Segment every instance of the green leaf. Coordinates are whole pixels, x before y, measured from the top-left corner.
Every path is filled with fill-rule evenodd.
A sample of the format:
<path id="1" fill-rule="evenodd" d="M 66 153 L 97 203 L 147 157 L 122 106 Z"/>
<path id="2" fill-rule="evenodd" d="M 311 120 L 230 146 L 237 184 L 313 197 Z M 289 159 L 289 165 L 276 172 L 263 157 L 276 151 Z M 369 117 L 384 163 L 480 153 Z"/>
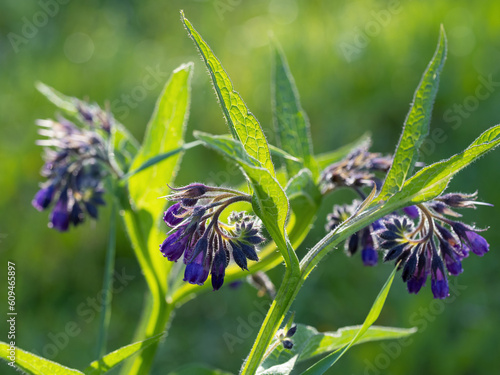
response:
<path id="1" fill-rule="evenodd" d="M 272 368 L 293 358 L 297 358 L 297 362 L 305 361 L 317 356 L 332 352 L 350 343 L 362 326 L 356 326 L 344 327 L 334 332 L 319 332 L 313 327 L 301 324 L 298 324 L 296 333 L 293 337 L 294 347 L 290 350 L 284 349 L 282 345 L 278 345 L 263 363 L 261 369 Z M 416 332 L 416 328 L 407 329 L 377 326 L 372 326 L 366 332 L 356 343 L 358 344 L 375 341 L 395 339 L 406 337 Z"/>
<path id="2" fill-rule="evenodd" d="M 382 309 L 391 286 L 397 269 L 396 266 L 381 290 L 367 316 L 363 324 L 351 341 L 340 349 L 330 354 L 319 361 L 304 372 L 303 375 L 320 375 L 326 372 L 329 368 L 335 364 L 350 347 L 358 342 L 378 318 Z"/>
<path id="3" fill-rule="evenodd" d="M 418 158 L 418 150 L 428 134 L 433 105 L 438 89 L 440 74 L 446 58 L 447 46 L 446 37 L 443 26 L 441 27 L 438 45 L 434 55 L 426 70 L 423 75 L 415 93 L 410 110 L 406 118 L 402 134 L 395 153 L 393 163 L 380 193 L 379 200 L 385 200 L 401 189 L 408 175 L 410 175 L 415 164 Z"/>
<path id="4" fill-rule="evenodd" d="M 98 375 L 106 373 L 127 359 L 153 344 L 161 340 L 165 336 L 164 332 L 148 339 L 125 346 L 104 356 L 100 359 L 91 363 L 84 371 L 84 375 Z"/>
<path id="5" fill-rule="evenodd" d="M 156 155 L 145 161 L 142 165 L 135 169 L 130 171 L 120 179 L 123 180 L 127 180 L 132 176 L 141 172 L 157 164 L 162 161 L 183 151 L 188 150 L 201 144 L 202 143 L 198 141 L 194 141 L 186 144 L 184 144 L 180 147 L 170 151 Z"/>
<path id="6" fill-rule="evenodd" d="M 143 168 L 141 172 L 128 178 L 130 195 L 134 203 L 131 208 L 128 197 L 122 195 L 121 203 L 124 221 L 136 255 L 152 296 L 150 313 L 143 316 L 140 326 L 146 328 L 142 331 L 137 331 L 134 341 L 142 340 L 163 332 L 169 316 L 165 299 L 167 291 L 167 273 L 172 264 L 165 261 L 158 250 L 158 245 L 165 239 L 164 230 L 159 224 L 166 201 L 159 198 L 167 193 L 167 184 L 173 184 L 181 154 L 176 152 L 183 144 L 183 135 L 189 111 L 190 97 L 190 80 L 192 75 L 193 63 L 182 65 L 173 72 L 157 102 L 154 112 L 147 128 L 143 144 L 130 169 L 136 171 Z M 122 373 L 135 374 L 148 372 L 153 360 L 157 344 L 153 344 L 137 356 L 128 361 L 122 369 Z M 143 169 L 144 165 L 157 155 L 172 152 L 169 158 Z"/>
<path id="7" fill-rule="evenodd" d="M 257 375 L 287 375 L 291 373 L 297 361 L 298 357 L 296 354 L 285 361 L 281 361 L 273 366 L 267 368 L 264 366 L 259 367 L 257 371 Z"/>
<path id="8" fill-rule="evenodd" d="M 189 35 L 195 43 L 208 69 L 219 101 L 233 137 L 240 140 L 246 151 L 249 155 L 259 161 L 264 168 L 268 170 L 273 177 L 275 176 L 274 167 L 271 158 L 268 144 L 261 127 L 254 115 L 250 112 L 240 95 L 234 89 L 232 83 L 220 62 L 207 44 L 197 32 L 189 21 L 184 17 L 184 13 L 181 10 L 181 18 L 187 30 Z"/>
<path id="9" fill-rule="evenodd" d="M 145 162 L 159 154 L 175 150 L 182 146 L 185 127 L 189 113 L 190 93 L 190 80 L 192 75 L 193 63 L 182 65 L 173 72 L 160 96 L 151 119 L 148 125 L 143 143 L 131 167 L 132 171 L 140 168 Z M 157 199 L 166 193 L 168 181 L 166 179 L 175 174 L 179 155 L 175 155 L 164 162 L 156 164 L 142 172 L 141 176 L 135 176 L 129 179 L 130 193 L 137 209 L 144 209 L 151 213 L 154 218 L 158 218 L 166 202 Z"/>
<path id="10" fill-rule="evenodd" d="M 294 80 L 287 63 L 285 55 L 276 41 L 273 50 L 274 61 L 273 68 L 272 90 L 273 104 L 273 116 L 280 146 L 284 151 L 301 159 L 301 164 L 296 163 L 289 160 L 285 160 L 285 165 L 289 176 L 294 176 L 304 167 L 310 169 L 317 178 L 318 170 L 313 155 L 309 121 L 305 112 L 301 106 L 298 92 Z"/>
<path id="11" fill-rule="evenodd" d="M 205 365 L 199 364 L 190 364 L 181 367 L 175 370 L 168 373 L 168 375 L 194 375 L 192 374 L 201 375 L 231 375 L 231 373 L 216 369 L 213 369 Z"/>
<path id="12" fill-rule="evenodd" d="M 347 156 L 352 150 L 370 142 L 371 138 L 369 133 L 365 133 L 365 134 L 355 141 L 341 147 L 336 150 L 325 153 L 320 154 L 315 156 L 315 158 L 319 168 L 322 170 L 332 164 L 341 160 Z"/>
<path id="13" fill-rule="evenodd" d="M 163 231 L 159 231 L 158 225 L 166 203 L 165 199 L 158 199 L 167 193 L 168 189 L 167 184 L 171 184 L 176 174 L 181 154 L 174 152 L 183 145 L 183 137 L 189 112 L 190 96 L 190 83 L 193 67 L 193 63 L 182 65 L 173 72 L 157 102 L 154 112 L 148 125 L 143 143 L 130 169 L 135 170 L 140 168 L 149 160 L 162 153 L 173 152 L 175 153 L 164 161 L 157 163 L 129 178 L 129 187 L 130 195 L 134 203 L 134 208 L 139 214 L 139 218 L 144 235 L 148 245 L 148 250 L 151 254 L 151 259 L 158 259 L 158 245 L 162 240 Z M 162 258 L 157 262 L 153 262 L 159 279 L 164 287 L 166 286 L 165 273 L 166 262 Z"/>
<path id="14" fill-rule="evenodd" d="M 197 131 L 195 131 L 194 136 L 202 141 L 209 147 L 238 163 L 252 186 L 253 192 L 252 206 L 255 213 L 260 218 L 279 249 L 285 258 L 287 263 L 296 257 L 292 250 L 288 248 L 285 231 L 285 224 L 287 217 L 289 205 L 287 197 L 283 189 L 270 171 L 260 165 L 259 161 L 247 154 L 240 142 L 223 136 L 215 136 Z"/>
<path id="15" fill-rule="evenodd" d="M 448 184 L 455 174 L 478 159 L 483 155 L 497 147 L 500 143 L 500 124 L 489 129 L 483 133 L 463 152 L 453 156 L 447 160 L 441 161 L 421 169 L 414 176 L 407 180 L 402 190 L 390 199 L 388 204 L 408 205 L 410 203 L 416 204 L 430 200 L 440 195 L 446 188 Z"/>
<path id="16" fill-rule="evenodd" d="M 83 375 L 83 373 L 77 370 L 66 367 L 60 364 L 23 350 L 15 346 L 15 363 L 16 367 L 27 373 L 35 375 L 74 375 L 78 374 Z M 0 357 L 11 365 L 12 361 L 9 357 L 10 344 L 4 342 L 0 342 Z"/>
<path id="17" fill-rule="evenodd" d="M 304 346 L 300 354 L 299 361 L 303 361 L 313 357 L 337 350 L 350 342 L 360 330 L 361 326 L 351 326 L 347 327 L 344 327 L 335 332 L 320 333 L 312 337 Z M 359 344 L 368 342 L 393 339 L 396 339 L 408 336 L 416 332 L 416 328 L 405 329 L 401 328 L 377 326 L 370 326 L 366 332 L 355 344 Z"/>

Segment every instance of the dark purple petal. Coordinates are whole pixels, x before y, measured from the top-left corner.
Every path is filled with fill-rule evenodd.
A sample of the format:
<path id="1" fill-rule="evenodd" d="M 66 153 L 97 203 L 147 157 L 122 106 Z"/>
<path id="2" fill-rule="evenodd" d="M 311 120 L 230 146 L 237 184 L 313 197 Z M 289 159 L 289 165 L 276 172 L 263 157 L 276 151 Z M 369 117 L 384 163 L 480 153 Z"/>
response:
<path id="1" fill-rule="evenodd" d="M 70 218 L 69 219 L 68 205 L 66 197 L 61 197 L 55 206 L 50 216 L 49 227 L 54 228 L 60 231 L 66 231 L 68 230 Z"/>
<path id="2" fill-rule="evenodd" d="M 32 199 L 32 204 L 37 210 L 42 211 L 47 208 L 50 204 L 53 198 L 54 192 L 54 187 L 53 185 L 49 185 L 49 186 L 41 189 L 37 192 L 33 200 Z"/>
<path id="3" fill-rule="evenodd" d="M 371 234 L 369 229 L 364 229 L 361 236 L 361 244 L 362 250 L 361 254 L 362 260 L 365 266 L 373 266 L 377 264 L 378 259 L 378 255 L 374 248 L 374 242 Z"/>
<path id="4" fill-rule="evenodd" d="M 192 284 L 203 285 L 208 276 L 208 272 L 205 269 L 203 264 L 204 262 L 204 256 L 203 252 L 200 252 L 191 263 L 189 263 L 186 267 L 183 280 Z"/>
<path id="5" fill-rule="evenodd" d="M 70 215 L 70 221 L 75 227 L 84 221 L 84 214 L 78 202 L 74 202 Z"/>
<path id="6" fill-rule="evenodd" d="M 225 270 L 227 266 L 226 259 L 226 255 L 224 249 L 219 249 L 216 253 L 213 260 L 211 272 L 212 278 L 212 285 L 214 290 L 218 290 L 223 285 L 225 273 Z"/>
<path id="7" fill-rule="evenodd" d="M 378 260 L 378 256 L 377 252 L 372 248 L 374 247 L 367 247 L 369 248 L 364 248 L 361 253 L 362 260 L 364 265 L 367 266 L 374 266 L 377 264 Z"/>
<path id="8" fill-rule="evenodd" d="M 392 261 L 393 260 L 397 258 L 401 255 L 405 248 L 405 247 L 409 244 L 405 243 L 396 246 L 387 251 L 384 256 L 384 262 Z"/>
<path id="9" fill-rule="evenodd" d="M 449 296 L 449 291 L 448 282 L 444 270 L 444 265 L 435 248 L 433 248 L 432 256 L 431 273 L 432 280 L 431 287 L 435 299 L 443 299 Z"/>
<path id="10" fill-rule="evenodd" d="M 258 261 L 259 259 L 255 249 L 255 246 L 246 244 L 244 243 L 240 243 L 240 246 L 239 246 L 247 258 L 254 261 Z"/>
<path id="11" fill-rule="evenodd" d="M 92 218 L 97 219 L 98 217 L 98 212 L 97 207 L 93 204 L 89 202 L 84 202 L 84 205 L 86 210 Z"/>
<path id="12" fill-rule="evenodd" d="M 381 219 L 375 221 L 371 224 L 373 231 L 378 231 L 382 229 L 384 229 L 384 227 L 382 223 Z"/>
<path id="13" fill-rule="evenodd" d="M 412 278 L 417 266 L 417 257 L 418 249 L 419 248 L 415 247 L 410 256 L 406 262 L 403 268 L 402 277 L 403 281 L 406 282 Z"/>
<path id="14" fill-rule="evenodd" d="M 444 261 L 447 269 L 450 274 L 455 276 L 458 275 L 463 272 L 463 270 L 462 265 L 460 260 L 449 254 L 445 254 L 444 257 Z"/>
<path id="15" fill-rule="evenodd" d="M 232 251 L 233 258 L 237 265 L 244 270 L 248 270 L 247 265 L 247 259 L 244 253 L 241 248 L 240 248 L 238 243 L 231 243 Z"/>
<path id="16" fill-rule="evenodd" d="M 181 237 L 184 233 L 183 228 L 176 231 L 166 238 L 160 246 L 160 250 L 164 256 L 170 261 L 177 261 L 181 257 L 185 250 L 188 240 L 187 236 Z"/>
<path id="17" fill-rule="evenodd" d="M 185 210 L 181 207 L 181 203 L 177 203 L 168 208 L 168 209 L 164 214 L 163 219 L 166 224 L 171 227 L 174 227 L 181 223 L 184 219 L 184 218 L 177 217 L 177 215 L 182 214 Z"/>
<path id="18" fill-rule="evenodd" d="M 489 251 L 489 245 L 485 239 L 474 231 L 467 231 L 466 230 L 465 235 L 467 239 L 470 250 L 474 253 L 479 256 L 482 256 Z"/>
<path id="19" fill-rule="evenodd" d="M 435 299 L 443 299 L 449 296 L 449 289 L 448 282 L 441 269 L 437 269 L 432 279 L 431 288 Z"/>
<path id="20" fill-rule="evenodd" d="M 423 273 L 425 274 L 422 276 L 415 276 L 408 280 L 407 285 L 407 289 L 409 293 L 417 294 L 420 290 L 425 284 L 427 279 L 427 273 Z"/>
<path id="21" fill-rule="evenodd" d="M 403 210 L 410 218 L 415 219 L 419 217 L 419 211 L 417 207 L 415 206 L 409 206 L 404 208 L 403 209 Z"/>
<path id="22" fill-rule="evenodd" d="M 346 242 L 345 250 L 347 254 L 347 255 L 352 256 L 357 251 L 359 243 L 359 236 L 357 232 L 356 231 Z"/>

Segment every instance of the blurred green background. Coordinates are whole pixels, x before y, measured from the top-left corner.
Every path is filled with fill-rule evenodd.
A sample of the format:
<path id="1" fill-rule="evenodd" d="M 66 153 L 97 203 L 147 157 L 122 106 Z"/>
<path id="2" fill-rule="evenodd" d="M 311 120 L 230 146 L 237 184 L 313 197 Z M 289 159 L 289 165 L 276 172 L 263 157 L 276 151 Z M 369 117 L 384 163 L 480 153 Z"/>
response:
<path id="1" fill-rule="evenodd" d="M 24 1 L 2 0 L 0 16 L 0 111 L 2 115 L 0 143 L 0 261 L 3 276 L 8 259 L 17 265 L 17 345 L 72 367 L 82 368 L 93 359 L 99 319 L 92 318 L 89 298 L 96 298 L 101 288 L 109 208 L 100 211 L 102 219 L 62 234 L 47 228 L 47 214 L 37 212 L 30 203 L 40 181 L 41 149 L 33 144 L 38 137 L 34 120 L 54 116 L 55 108 L 33 88 L 38 79 L 66 94 L 109 104 L 119 118 L 140 140 L 156 99 L 169 72 L 185 61 L 195 61 L 191 111 L 187 140 L 194 129 L 220 134 L 228 132 L 203 65 L 178 18 L 181 8 L 221 59 L 235 86 L 268 133 L 270 143 L 274 143 L 270 107 L 270 58 L 267 35 L 271 30 L 282 43 L 311 123 L 315 152 L 323 152 L 342 146 L 369 130 L 373 136 L 373 151 L 393 152 L 414 91 L 436 45 L 440 23 L 445 25 L 449 41 L 449 50 L 431 125 L 438 130 L 426 145 L 423 160 L 429 164 L 461 150 L 487 128 L 500 122 L 500 2 L 496 1 L 391 1 L 264 0 L 88 1 Z M 417 296 L 409 295 L 398 276 L 378 324 L 422 328 L 406 346 L 373 343 L 354 348 L 337 364 L 337 374 L 490 374 L 500 367 L 497 342 L 500 331 L 500 279 L 498 275 L 500 232 L 498 208 L 483 207 L 465 214 L 464 221 L 491 228 L 485 235 L 492 249 L 482 260 L 474 255 L 464 262 L 465 272 L 456 279 L 458 293 L 444 302 L 434 302 L 429 285 Z M 258 328 L 249 329 L 248 338 L 229 348 L 223 334 L 236 336 L 238 328 L 255 311 L 256 291 L 246 284 L 238 289 L 224 288 L 219 292 L 206 294 L 178 309 L 168 337 L 158 352 L 153 374 L 161 374 L 191 361 L 203 362 L 235 372 L 248 352 Z M 348 259 L 339 250 L 322 262 L 303 288 L 293 306 L 298 321 L 327 331 L 362 322 L 392 266 L 365 268 L 358 256 Z M 109 350 L 130 343 L 146 286 L 123 231 L 119 233 L 116 268 L 131 277 L 123 291 L 114 294 Z M 185 155 L 176 184 L 196 181 L 238 185 L 244 179 L 210 150 L 195 148 Z M 500 207 L 498 191 L 500 154 L 496 150 L 453 179 L 450 189 L 467 193 L 479 189 L 479 198 Z M 328 196 L 310 235 L 298 251 L 302 254 L 324 235 L 324 218 L 334 203 L 354 198 L 345 192 Z M 68 339 L 61 333 L 74 321 L 81 333 Z M 4 276 L 0 282 L 2 312 L 6 313 L 6 285 Z M 276 283 L 282 278 L 283 267 L 269 273 Z M 0 340 L 6 340 L 6 324 L 2 324 Z M 1 373 L 13 373 L 3 363 Z"/>

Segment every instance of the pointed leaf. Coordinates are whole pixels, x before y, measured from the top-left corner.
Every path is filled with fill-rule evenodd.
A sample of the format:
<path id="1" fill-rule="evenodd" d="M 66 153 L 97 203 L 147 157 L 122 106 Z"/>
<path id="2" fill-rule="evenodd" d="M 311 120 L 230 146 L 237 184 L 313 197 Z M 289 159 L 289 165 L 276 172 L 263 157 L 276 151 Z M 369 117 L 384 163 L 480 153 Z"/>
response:
<path id="1" fill-rule="evenodd" d="M 446 160 L 441 161 L 421 169 L 414 176 L 407 180 L 402 190 L 389 200 L 389 204 L 393 203 L 402 206 L 411 203 L 418 203 L 430 200 L 441 194 L 446 188 L 448 184 L 455 174 L 478 159 L 483 155 L 497 147 L 500 143 L 500 124 L 487 130 L 479 137 L 464 151 Z"/>
<path id="2" fill-rule="evenodd" d="M 175 150 L 182 146 L 185 127 L 189 111 L 190 93 L 190 80 L 192 75 L 193 63 L 182 65 L 173 72 L 160 96 L 151 119 L 148 125 L 143 143 L 130 169 L 134 170 L 138 168 L 149 159 L 159 154 Z M 137 208 L 149 211 L 155 219 L 159 217 L 165 203 L 157 198 L 165 195 L 167 178 L 175 174 L 179 155 L 176 155 L 161 163 L 157 164 L 145 171 L 141 175 L 130 178 L 129 183 L 131 196 Z"/>
<path id="3" fill-rule="evenodd" d="M 407 177 L 411 172 L 418 158 L 418 150 L 428 134 L 433 105 L 438 89 L 440 73 L 443 67 L 446 56 L 447 47 L 446 36 L 442 26 L 436 51 L 423 76 L 415 93 L 411 107 L 406 119 L 401 137 L 395 152 L 393 163 L 380 193 L 379 200 L 385 200 L 401 189 Z"/>
<path id="4" fill-rule="evenodd" d="M 396 266 L 381 290 L 367 316 L 363 324 L 351 341 L 341 349 L 337 350 L 319 361 L 308 369 L 302 374 L 306 375 L 320 375 L 324 373 L 339 360 L 345 352 L 353 345 L 358 342 L 374 322 L 378 319 L 393 281 L 397 269 Z"/>
<path id="5" fill-rule="evenodd" d="M 190 364 L 181 367 L 168 373 L 168 375 L 195 375 L 193 374 L 200 375 L 231 375 L 231 373 L 216 369 L 213 369 L 205 365 L 199 364 Z"/>
<path id="6" fill-rule="evenodd" d="M 97 375 L 104 374 L 120 364 L 127 359 L 160 340 L 166 335 L 162 333 L 143 341 L 134 343 L 123 347 L 106 355 L 100 359 L 91 363 L 84 371 L 84 375 Z"/>
<path id="7" fill-rule="evenodd" d="M 15 363 L 16 367 L 25 372 L 30 374 L 37 375 L 83 375 L 83 373 L 77 370 L 66 367 L 60 364 L 23 350 L 15 346 Z M 10 351 L 10 345 L 4 342 L 0 342 L 0 357 L 9 363 L 9 367 L 12 362 L 9 357 Z"/>
<path id="8" fill-rule="evenodd" d="M 233 137 L 240 140 L 248 154 L 260 162 L 264 168 L 268 170 L 273 177 L 275 176 L 274 167 L 270 155 L 269 147 L 267 141 L 260 125 L 256 118 L 248 109 L 242 98 L 234 89 L 232 83 L 220 62 L 207 44 L 181 12 L 181 18 L 187 30 L 189 35 L 195 43 L 208 69 L 219 101 Z"/>
<path id="9" fill-rule="evenodd" d="M 317 166 L 313 157 L 312 146 L 309 121 L 305 112 L 301 106 L 298 92 L 292 75 L 289 69 L 285 56 L 277 42 L 275 42 L 273 48 L 274 63 L 273 68 L 273 82 L 272 86 L 273 108 L 273 117 L 278 137 L 279 145 L 284 151 L 301 159 L 301 164 L 296 163 L 289 160 L 285 160 L 285 164 L 289 177 L 293 176 L 305 167 L 311 170 L 316 177 L 318 174 Z"/>
<path id="10" fill-rule="evenodd" d="M 284 349 L 282 345 L 278 345 L 269 355 L 261 366 L 260 371 L 269 368 L 273 368 L 279 364 L 284 363 L 295 357 L 298 357 L 297 362 L 305 361 L 317 356 L 332 352 L 350 343 L 362 326 L 356 326 L 344 327 L 334 332 L 319 332 L 313 327 L 298 323 L 296 332 L 292 339 L 294 344 L 291 350 Z M 356 343 L 358 344 L 375 341 L 395 339 L 406 337 L 416 332 L 416 328 L 406 329 L 389 327 L 371 326 L 366 332 Z"/>

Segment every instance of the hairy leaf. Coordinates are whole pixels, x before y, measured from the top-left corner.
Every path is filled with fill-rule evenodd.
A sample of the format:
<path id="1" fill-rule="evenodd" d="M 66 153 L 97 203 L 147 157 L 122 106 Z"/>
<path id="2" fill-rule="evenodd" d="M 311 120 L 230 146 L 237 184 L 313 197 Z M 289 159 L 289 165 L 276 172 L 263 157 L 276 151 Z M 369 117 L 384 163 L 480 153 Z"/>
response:
<path id="1" fill-rule="evenodd" d="M 402 190 L 389 200 L 389 204 L 393 203 L 396 204 L 404 202 L 404 205 L 414 204 L 430 200 L 441 194 L 446 188 L 448 184 L 455 174 L 478 159 L 483 155 L 497 147 L 500 143 L 500 124 L 487 130 L 479 137 L 463 152 L 453 156 L 447 160 L 441 161 L 421 169 L 414 176 L 407 180 Z"/>
<path id="2" fill-rule="evenodd" d="M 23 350 L 15 346 L 15 366 L 19 369 L 29 374 L 38 375 L 77 375 L 75 374 L 83 375 L 83 373 L 77 370 L 66 367 L 60 364 Z M 4 342 L 0 342 L 0 358 L 11 364 L 11 359 L 9 358 L 10 352 L 10 345 Z"/>
<path id="3" fill-rule="evenodd" d="M 297 358 L 297 363 L 303 361 L 308 360 L 314 357 L 332 352 L 350 343 L 362 326 L 354 326 L 344 327 L 334 332 L 319 332 L 313 327 L 298 323 L 296 332 L 292 338 L 294 344 L 291 350 L 284 349 L 282 345 L 278 345 L 269 355 L 259 370 L 273 368 L 279 364 L 287 362 L 294 357 Z M 395 339 L 406 337 L 416 332 L 416 328 L 407 329 L 377 326 L 372 326 L 366 332 L 356 343 L 358 344 L 375 341 Z"/>
<path id="4" fill-rule="evenodd" d="M 395 153 L 393 163 L 380 193 L 379 200 L 385 200 L 401 189 L 407 177 L 411 172 L 418 158 L 418 150 L 428 134 L 433 105 L 438 89 L 440 74 L 444 64 L 447 49 L 446 36 L 444 32 L 444 28 L 441 27 L 440 37 L 436 51 L 423 76 L 416 90 L 410 110 L 406 118 L 402 134 Z"/>
<path id="5" fill-rule="evenodd" d="M 336 150 L 320 154 L 315 156 L 316 161 L 318 166 L 321 170 L 327 167 L 332 164 L 341 160 L 347 156 L 352 150 L 365 144 L 370 142 L 371 138 L 369 133 L 366 133 L 354 142 L 348 144 L 341 147 Z"/>
<path id="6" fill-rule="evenodd" d="M 143 341 L 134 343 L 123 347 L 106 355 L 100 359 L 91 363 L 88 368 L 84 370 L 84 375 L 99 375 L 104 374 L 120 364 L 127 359 L 137 353 L 146 348 L 154 343 L 158 342 L 165 335 L 162 333 L 157 335 Z"/>
<path id="7" fill-rule="evenodd" d="M 192 375 L 196 374 L 197 375 L 231 375 L 231 373 L 216 369 L 213 369 L 205 365 L 199 364 L 189 364 L 179 368 L 168 373 L 168 375 Z"/>
<path id="8" fill-rule="evenodd" d="M 189 35 L 193 40 L 201 55 L 207 67 L 213 83 L 219 101 L 233 137 L 240 140 L 246 151 L 249 155 L 259 161 L 264 168 L 268 170 L 273 177 L 275 176 L 274 167 L 271 158 L 268 144 L 261 127 L 254 115 L 250 112 L 240 95 L 234 89 L 232 83 L 220 62 L 207 44 L 181 12 L 181 18 L 187 30 Z"/>
<path id="9" fill-rule="evenodd" d="M 320 375 L 326 372 L 329 368 L 335 364 L 338 360 L 350 347 L 358 342 L 378 318 L 383 307 L 394 278 L 397 268 L 395 267 L 376 299 L 363 324 L 357 332 L 352 340 L 341 348 L 325 357 L 312 366 L 303 373 L 305 375 Z"/>
<path id="10" fill-rule="evenodd" d="M 285 165 L 289 176 L 293 176 L 305 167 L 311 170 L 316 177 L 318 174 L 317 167 L 313 155 L 309 121 L 305 112 L 301 106 L 298 92 L 292 75 L 289 69 L 286 58 L 279 45 L 275 41 L 273 51 L 274 58 L 272 91 L 273 103 L 273 117 L 280 147 L 286 152 L 299 158 L 303 162 L 300 164 L 289 160 L 285 160 Z"/>

